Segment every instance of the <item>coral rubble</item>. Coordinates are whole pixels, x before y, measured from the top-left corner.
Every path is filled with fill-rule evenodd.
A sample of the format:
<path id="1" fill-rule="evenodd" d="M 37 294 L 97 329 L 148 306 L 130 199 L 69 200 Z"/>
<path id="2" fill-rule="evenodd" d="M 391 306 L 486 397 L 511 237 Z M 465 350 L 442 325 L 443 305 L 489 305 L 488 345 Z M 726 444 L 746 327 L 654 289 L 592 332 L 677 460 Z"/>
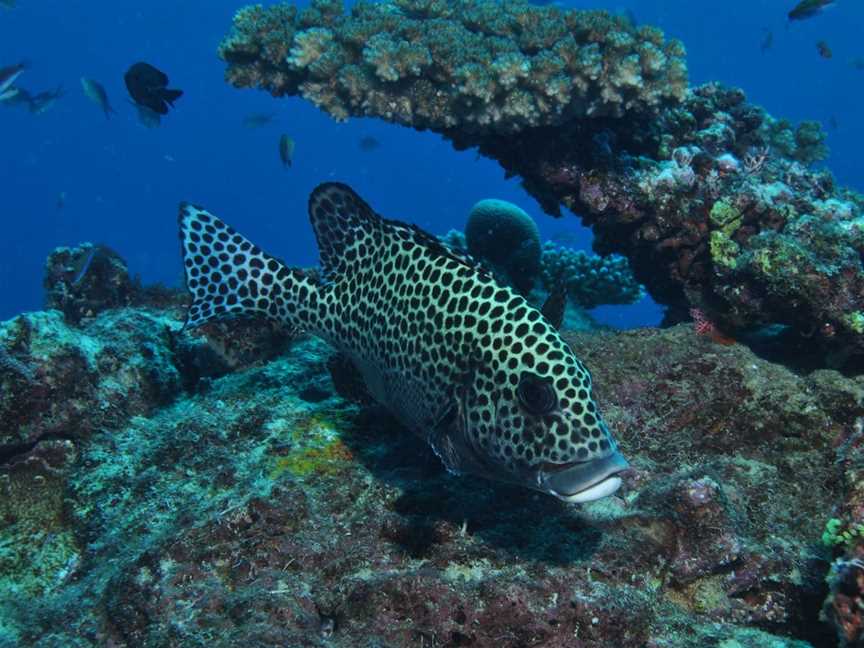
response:
<path id="1" fill-rule="evenodd" d="M 561 204 L 579 213 L 595 232 L 597 249 L 603 254 L 618 253 L 628 257 L 637 279 L 657 301 L 670 306 L 671 321 L 685 320 L 690 309 L 699 308 L 720 329 L 736 338 L 767 325 L 785 326 L 797 353 L 807 349 L 835 366 L 860 364 L 864 349 L 864 198 L 836 186 L 830 174 L 809 167 L 825 157 L 824 133 L 814 121 L 794 126 L 747 102 L 743 92 L 714 83 L 687 89 L 682 46 L 649 26 L 635 28 L 624 19 L 601 12 L 564 11 L 520 2 L 401 0 L 356 5 L 348 16 L 335 0 L 317 0 L 308 8 L 251 6 L 237 13 L 233 30 L 220 46 L 228 81 L 239 87 L 261 87 L 277 95 L 301 95 L 335 117 L 373 116 L 418 129 L 431 129 L 450 139 L 457 148 L 477 147 L 481 154 L 499 161 L 509 175 L 521 175 L 525 187 L 550 214 L 560 215 Z"/>
<path id="2" fill-rule="evenodd" d="M 55 310 L 25 315 L 0 324 L 0 428 L 0 645 L 113 646 L 518 646 L 829 646 L 837 635 L 850 646 L 860 639 L 862 584 L 859 526 L 864 524 L 861 483 L 864 380 L 823 369 L 803 376 L 756 356 L 742 344 L 719 345 L 686 324 L 663 330 L 568 334 L 566 338 L 592 368 L 604 411 L 634 466 L 618 496 L 577 508 L 522 489 L 447 475 L 432 452 L 377 407 L 360 407 L 338 396 L 327 374 L 332 352 L 318 341 L 300 338 L 282 347 L 283 334 L 253 321 L 201 335 L 183 331 L 182 310 L 166 304 L 116 307 L 95 304 L 94 315 L 75 325 Z M 252 357 L 239 342 L 254 334 L 265 353 Z"/>

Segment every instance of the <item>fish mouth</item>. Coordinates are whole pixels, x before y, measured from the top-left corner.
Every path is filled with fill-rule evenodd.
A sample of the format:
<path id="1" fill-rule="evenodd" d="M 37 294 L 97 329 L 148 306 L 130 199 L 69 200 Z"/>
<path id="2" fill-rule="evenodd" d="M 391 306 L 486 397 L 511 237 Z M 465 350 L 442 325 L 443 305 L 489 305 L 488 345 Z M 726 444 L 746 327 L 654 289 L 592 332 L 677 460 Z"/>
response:
<path id="1" fill-rule="evenodd" d="M 584 462 L 544 466 L 537 475 L 538 488 L 568 503 L 585 503 L 611 495 L 621 486 L 621 479 L 619 474 L 629 468 L 629 464 L 617 450 L 605 457 Z"/>

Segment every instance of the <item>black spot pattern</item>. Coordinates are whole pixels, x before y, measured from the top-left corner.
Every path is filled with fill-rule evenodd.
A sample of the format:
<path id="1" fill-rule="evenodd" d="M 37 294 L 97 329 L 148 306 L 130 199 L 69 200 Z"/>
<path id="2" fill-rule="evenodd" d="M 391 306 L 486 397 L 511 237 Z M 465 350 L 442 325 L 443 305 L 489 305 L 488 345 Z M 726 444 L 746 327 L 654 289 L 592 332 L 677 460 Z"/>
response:
<path id="1" fill-rule="evenodd" d="M 555 463 L 571 463 L 608 455 L 616 447 L 592 399 L 590 374 L 552 327 L 524 298 L 499 284 L 467 256 L 457 253 L 415 226 L 381 218 L 351 188 L 330 182 L 317 188 L 309 198 L 309 214 L 319 245 L 324 282 L 319 284 L 260 250 L 215 217 L 191 205 L 180 206 L 181 239 L 188 286 L 195 299 L 187 317 L 190 327 L 224 315 L 264 315 L 306 330 L 327 340 L 364 370 L 364 375 L 378 377 L 369 385 L 372 396 L 391 410 L 405 425 L 426 439 L 434 423 L 453 403 L 462 402 L 472 444 L 487 454 L 489 462 L 510 471 Z M 552 411 L 536 416 L 520 405 L 515 388 L 526 371 L 551 384 L 556 402 Z M 231 256 L 219 257 L 207 240 L 233 244 Z"/>

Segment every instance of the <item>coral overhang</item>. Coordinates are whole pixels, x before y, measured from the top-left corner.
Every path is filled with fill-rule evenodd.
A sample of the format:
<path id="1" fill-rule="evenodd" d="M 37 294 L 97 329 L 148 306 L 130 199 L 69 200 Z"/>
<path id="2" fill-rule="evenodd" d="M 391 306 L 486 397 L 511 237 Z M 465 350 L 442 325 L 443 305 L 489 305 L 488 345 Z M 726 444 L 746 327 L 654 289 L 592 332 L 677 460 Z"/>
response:
<path id="1" fill-rule="evenodd" d="M 580 214 L 595 233 L 597 251 L 628 256 L 637 278 L 657 301 L 669 306 L 672 322 L 697 307 L 726 332 L 736 336 L 772 323 L 788 327 L 788 339 L 838 364 L 856 363 L 864 352 L 864 199 L 835 185 L 830 174 L 810 167 L 825 156 L 824 135 L 818 125 L 807 121 L 796 127 L 747 102 L 743 92 L 714 83 L 688 89 L 683 47 L 677 41 L 665 41 L 661 32 L 603 12 L 538 7 L 522 2 L 399 0 L 357 5 L 346 15 L 340 1 L 318 0 L 302 11 L 291 5 L 250 6 L 237 13 L 233 30 L 220 47 L 228 81 L 237 87 L 259 87 L 279 96 L 300 95 L 338 119 L 364 115 L 440 133 L 460 149 L 472 147 L 500 163 L 508 175 L 516 175 L 547 212 L 559 216 L 562 204 Z"/>

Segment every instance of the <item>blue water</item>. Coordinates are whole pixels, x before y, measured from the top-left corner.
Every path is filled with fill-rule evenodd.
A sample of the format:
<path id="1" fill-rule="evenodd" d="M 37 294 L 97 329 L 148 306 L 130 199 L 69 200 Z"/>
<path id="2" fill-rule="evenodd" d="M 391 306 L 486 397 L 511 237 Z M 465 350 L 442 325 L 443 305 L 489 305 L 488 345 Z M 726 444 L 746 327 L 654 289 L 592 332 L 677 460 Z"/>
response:
<path id="1" fill-rule="evenodd" d="M 217 44 L 229 28 L 235 11 L 246 3 L 234 0 L 119 2 L 71 0 L 18 0 L 19 8 L 0 12 L 0 67 L 26 59 L 32 64 L 17 84 L 35 93 L 62 84 L 67 93 L 51 111 L 35 116 L 20 108 L 0 107 L 0 289 L 0 320 L 42 306 L 42 262 L 54 247 L 88 241 L 105 243 L 118 251 L 144 280 L 180 284 L 180 270 L 175 217 L 181 199 L 202 204 L 293 265 L 313 265 L 318 254 L 306 214 L 306 197 L 317 183 L 334 179 L 349 183 L 383 215 L 414 222 L 436 234 L 462 227 L 472 203 L 489 196 L 514 201 L 536 217 L 546 237 L 572 228 L 577 246 L 590 248 L 591 235 L 572 214 L 560 221 L 544 215 L 515 179 L 506 180 L 495 162 L 478 158 L 473 151 L 457 152 L 439 137 L 364 119 L 339 124 L 300 99 L 274 99 L 260 91 L 234 89 L 222 81 L 224 65 L 216 56 Z M 864 168 L 859 161 L 864 129 L 860 116 L 864 90 L 864 72 L 853 69 L 849 59 L 864 56 L 864 2 L 843 0 L 817 18 L 789 25 L 785 14 L 795 2 L 783 0 L 678 0 L 584 1 L 563 2 L 566 7 L 632 10 L 640 22 L 657 25 L 686 44 L 691 83 L 717 80 L 744 88 L 751 100 L 790 120 L 815 119 L 825 122 L 832 154 L 827 164 L 840 182 L 864 191 Z M 144 129 L 127 100 L 122 73 L 138 59 L 162 68 L 185 94 L 159 129 Z M 647 300 L 633 307 L 600 307 L 599 319 L 620 326 L 655 324 L 662 310 Z M 81 75 L 103 83 L 118 114 L 109 121 L 81 91 Z M 284 131 L 296 140 L 295 164 L 286 170 L 278 159 L 278 138 Z M 278 112 L 275 123 L 253 131 L 242 124 L 246 115 L 269 112 Z M 374 136 L 382 145 L 373 152 L 362 152 L 357 144 L 363 136 Z M 819 58 L 814 43 L 826 39 L 834 52 L 833 60 Z M 767 28 L 773 32 L 773 47 L 763 55 L 759 49 Z M 65 192 L 65 206 L 56 206 L 61 192 Z"/>

